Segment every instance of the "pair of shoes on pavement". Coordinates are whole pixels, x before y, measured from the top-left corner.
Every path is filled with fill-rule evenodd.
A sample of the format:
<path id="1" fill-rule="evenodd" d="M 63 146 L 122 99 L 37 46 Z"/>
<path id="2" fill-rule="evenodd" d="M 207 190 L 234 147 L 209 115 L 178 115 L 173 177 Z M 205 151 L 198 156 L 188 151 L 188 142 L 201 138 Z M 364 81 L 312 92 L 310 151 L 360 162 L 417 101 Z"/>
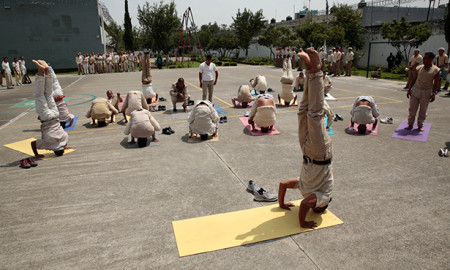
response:
<path id="1" fill-rule="evenodd" d="M 162 134 L 170 135 L 175 133 L 175 131 L 171 129 L 170 125 L 169 127 L 163 128 L 162 130 Z"/>
<path id="2" fill-rule="evenodd" d="M 219 123 L 227 123 L 228 121 L 227 117 L 225 115 L 224 117 L 220 117 Z"/>
<path id="3" fill-rule="evenodd" d="M 344 120 L 343 117 L 338 114 L 336 114 L 334 120 L 335 121 L 339 121 L 337 120 L 342 121 Z"/>
<path id="4" fill-rule="evenodd" d="M 28 158 L 27 158 L 20 160 L 20 165 L 18 165 L 22 168 L 27 169 L 32 167 L 36 167 L 38 165 L 32 157 Z"/>
<path id="5" fill-rule="evenodd" d="M 186 105 L 190 106 L 194 105 L 194 101 L 192 100 L 188 100 L 188 104 Z"/>
<path id="6" fill-rule="evenodd" d="M 274 92 L 276 91 L 271 88 L 268 88 L 268 92 Z"/>
<path id="7" fill-rule="evenodd" d="M 166 110 L 166 106 L 162 105 L 159 105 L 158 107 L 158 111 L 165 111 Z"/>
<path id="8" fill-rule="evenodd" d="M 268 192 L 264 189 L 259 187 L 253 180 L 250 180 L 248 184 L 247 191 L 248 192 L 254 195 L 254 201 L 265 202 L 273 202 L 278 200 L 278 196 L 277 194 L 273 194 Z"/>
<path id="9" fill-rule="evenodd" d="M 441 148 L 438 153 L 439 156 L 442 157 L 449 157 L 449 153 L 447 148 Z"/>
<path id="10" fill-rule="evenodd" d="M 381 123 L 389 124 L 393 124 L 393 118 L 391 117 L 387 117 L 385 118 L 380 120 Z"/>
<path id="11" fill-rule="evenodd" d="M 166 101 L 168 100 L 163 97 L 161 97 L 160 96 L 159 101 Z"/>

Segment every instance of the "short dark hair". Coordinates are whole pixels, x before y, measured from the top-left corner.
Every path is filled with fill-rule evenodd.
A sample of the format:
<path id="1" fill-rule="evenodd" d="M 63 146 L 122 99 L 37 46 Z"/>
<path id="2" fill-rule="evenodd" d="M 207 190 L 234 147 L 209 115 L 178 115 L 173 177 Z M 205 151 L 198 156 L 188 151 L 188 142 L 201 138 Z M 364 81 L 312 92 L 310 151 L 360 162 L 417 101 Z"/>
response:
<path id="1" fill-rule="evenodd" d="M 142 148 L 143 147 L 147 146 L 147 138 L 145 137 L 141 137 L 143 138 L 138 138 L 137 141 L 138 146 Z"/>
<path id="2" fill-rule="evenodd" d="M 206 141 L 208 138 L 208 134 L 201 134 L 200 137 L 202 141 Z"/>
<path id="3" fill-rule="evenodd" d="M 269 127 L 261 127 L 261 132 L 264 133 L 268 133 L 269 129 Z"/>
<path id="4" fill-rule="evenodd" d="M 367 127 L 365 124 L 361 124 L 359 125 L 358 126 L 358 133 L 362 135 L 366 133 Z"/>
<path id="5" fill-rule="evenodd" d="M 98 127 L 105 127 L 106 125 L 106 121 L 105 120 L 103 121 L 98 121 Z"/>
<path id="6" fill-rule="evenodd" d="M 432 52 L 427 52 L 423 55 L 426 56 L 427 56 L 431 58 L 432 59 L 436 58 L 435 57 L 435 54 Z"/>
<path id="7" fill-rule="evenodd" d="M 56 156 L 62 156 L 64 153 L 64 149 L 60 150 L 55 150 L 54 153 Z"/>
<path id="8" fill-rule="evenodd" d="M 177 82 L 183 82 L 184 84 L 184 79 L 180 77 L 180 79 L 179 77 Z"/>
<path id="9" fill-rule="evenodd" d="M 212 58 L 212 57 L 209 53 L 206 57 L 206 59 L 207 59 L 211 60 Z"/>

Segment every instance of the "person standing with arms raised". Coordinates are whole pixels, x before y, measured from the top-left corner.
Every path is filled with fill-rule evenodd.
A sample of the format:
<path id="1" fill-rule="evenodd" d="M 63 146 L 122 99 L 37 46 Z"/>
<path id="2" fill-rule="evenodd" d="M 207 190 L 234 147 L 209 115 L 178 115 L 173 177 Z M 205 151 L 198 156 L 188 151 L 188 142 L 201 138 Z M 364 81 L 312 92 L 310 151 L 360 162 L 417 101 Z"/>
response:
<path id="1" fill-rule="evenodd" d="M 218 70 L 216 66 L 212 61 L 212 57 L 211 55 L 207 55 L 206 57 L 206 61 L 199 65 L 199 75 L 200 87 L 201 87 L 203 91 L 202 96 L 202 100 L 206 100 L 206 96 L 208 91 L 208 99 L 211 103 L 212 101 L 214 87 L 217 83 L 218 77 Z"/>

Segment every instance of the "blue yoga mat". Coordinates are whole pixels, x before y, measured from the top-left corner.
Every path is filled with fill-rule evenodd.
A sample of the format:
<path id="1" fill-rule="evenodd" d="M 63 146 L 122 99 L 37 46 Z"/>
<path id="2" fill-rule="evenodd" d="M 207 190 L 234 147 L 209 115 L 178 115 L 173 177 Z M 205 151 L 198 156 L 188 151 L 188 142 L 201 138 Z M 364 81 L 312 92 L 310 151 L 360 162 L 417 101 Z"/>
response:
<path id="1" fill-rule="evenodd" d="M 252 96 L 258 96 L 260 93 L 258 91 L 254 90 L 251 91 Z"/>
<path id="2" fill-rule="evenodd" d="M 331 126 L 328 128 L 331 130 L 327 131 L 328 135 L 333 135 L 334 134 Z M 325 120 L 325 126 L 326 128 L 327 121 L 328 119 L 326 115 Z"/>
<path id="3" fill-rule="evenodd" d="M 78 119 L 78 116 L 75 116 L 74 118 L 73 125 L 69 127 L 68 125 L 71 123 L 67 122 L 66 123 L 66 128 L 63 129 L 66 130 L 72 130 L 74 129 Z"/>
<path id="4" fill-rule="evenodd" d="M 214 103 L 214 107 L 218 114 L 226 114 L 227 112 L 220 107 L 215 104 Z"/>

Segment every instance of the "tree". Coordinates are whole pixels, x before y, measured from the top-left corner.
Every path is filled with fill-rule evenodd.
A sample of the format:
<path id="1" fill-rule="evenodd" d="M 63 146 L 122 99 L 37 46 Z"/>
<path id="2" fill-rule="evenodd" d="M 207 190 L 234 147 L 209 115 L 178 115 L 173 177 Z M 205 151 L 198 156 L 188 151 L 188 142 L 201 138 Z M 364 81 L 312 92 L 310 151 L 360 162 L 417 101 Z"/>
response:
<path id="1" fill-rule="evenodd" d="M 206 25 L 202 25 L 200 28 L 200 30 L 198 33 L 199 40 L 201 45 L 205 47 L 209 44 L 210 41 L 213 36 L 221 31 L 220 27 L 216 23 L 212 24 L 210 23 Z"/>
<path id="2" fill-rule="evenodd" d="M 232 51 L 238 47 L 238 40 L 237 35 L 231 32 L 222 32 L 217 34 L 216 34 L 210 41 L 207 46 L 208 51 L 209 50 L 216 50 L 219 52 L 219 56 L 222 57 L 228 56 Z"/>
<path id="3" fill-rule="evenodd" d="M 361 15 L 358 10 L 354 10 L 348 5 L 344 5 L 332 6 L 331 12 L 334 16 L 334 18 L 331 22 L 331 26 L 340 26 L 345 30 L 344 40 L 344 44 L 335 44 L 336 46 L 341 45 L 341 46 L 346 45 L 353 47 L 355 49 L 361 49 L 364 43 L 363 31 L 363 27 L 361 21 Z"/>
<path id="4" fill-rule="evenodd" d="M 255 37 L 259 35 L 264 26 L 262 9 L 258 11 L 254 14 L 249 10 L 245 8 L 242 14 L 239 9 L 235 17 L 232 18 L 233 20 L 232 26 L 238 38 L 238 44 L 240 48 L 245 50 L 246 59 L 248 59 L 248 51 L 250 44 L 251 40 Z"/>
<path id="5" fill-rule="evenodd" d="M 301 44 L 308 47 L 311 46 L 318 48 L 324 44 L 325 40 L 329 39 L 328 38 L 328 34 L 327 27 L 325 23 L 306 23 L 296 28 L 297 35 L 303 38 L 304 40 L 304 44 Z"/>
<path id="6" fill-rule="evenodd" d="M 128 0 L 125 0 L 125 6 L 124 25 L 124 30 L 123 39 L 126 51 L 127 50 L 134 50 L 134 41 L 133 30 L 131 22 L 131 18 L 129 14 L 128 7 Z"/>
<path id="7" fill-rule="evenodd" d="M 258 39 L 258 44 L 265 46 L 269 48 L 271 53 L 271 57 L 273 54 L 274 56 L 273 47 L 291 47 L 305 42 L 300 38 L 293 32 L 292 28 L 284 26 L 276 27 L 270 24 L 265 30 L 263 34 Z"/>
<path id="8" fill-rule="evenodd" d="M 381 31 L 382 37 L 391 41 L 411 41 L 413 42 L 401 43 L 390 43 L 390 45 L 396 48 L 402 55 L 404 60 L 408 61 L 412 47 L 421 45 L 423 42 L 427 41 L 432 34 L 432 31 L 428 23 L 421 24 L 413 26 L 402 17 L 400 21 L 394 20 L 390 23 L 383 23 L 381 27 Z"/>
<path id="9" fill-rule="evenodd" d="M 335 25 L 328 29 L 328 35 L 327 44 L 335 47 L 342 46 L 346 45 L 345 34 L 345 30 L 342 26 L 338 25 Z"/>
<path id="10" fill-rule="evenodd" d="M 181 24 L 176 12 L 175 3 L 165 4 L 162 0 L 159 4 L 155 3 L 151 6 L 148 1 L 141 7 L 138 5 L 138 20 L 140 24 L 143 36 L 144 45 L 158 52 L 162 51 L 167 54 L 170 50 L 175 48 L 176 46 L 179 35 L 180 24 Z"/>
<path id="11" fill-rule="evenodd" d="M 112 46 L 116 52 L 120 51 L 124 49 L 123 40 L 123 30 L 120 25 L 119 25 L 114 21 L 112 20 L 105 28 L 106 31 L 110 37 L 109 43 L 108 45 Z"/>

